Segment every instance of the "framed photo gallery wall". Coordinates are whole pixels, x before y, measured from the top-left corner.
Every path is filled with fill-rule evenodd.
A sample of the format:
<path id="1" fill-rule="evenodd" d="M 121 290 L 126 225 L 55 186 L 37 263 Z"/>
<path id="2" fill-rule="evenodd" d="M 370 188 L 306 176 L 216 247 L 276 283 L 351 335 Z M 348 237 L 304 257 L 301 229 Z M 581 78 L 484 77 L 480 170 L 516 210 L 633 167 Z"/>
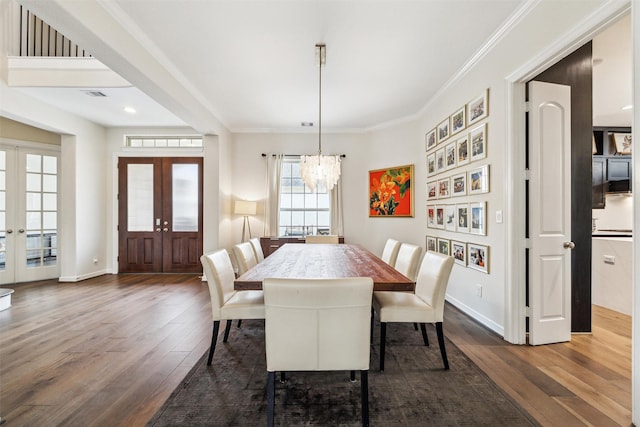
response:
<path id="1" fill-rule="evenodd" d="M 459 233 L 469 236 L 487 236 L 488 217 L 486 194 L 490 192 L 491 178 L 490 164 L 486 163 L 489 141 L 489 90 L 488 87 L 470 99 L 468 103 L 453 111 L 449 116 L 437 121 L 434 127 L 425 133 L 425 143 L 427 174 L 426 192 L 427 196 L 427 225 L 426 250 L 453 256 L 456 264 L 489 274 L 489 246 L 469 241 L 461 235 L 458 239 L 448 233 Z"/>

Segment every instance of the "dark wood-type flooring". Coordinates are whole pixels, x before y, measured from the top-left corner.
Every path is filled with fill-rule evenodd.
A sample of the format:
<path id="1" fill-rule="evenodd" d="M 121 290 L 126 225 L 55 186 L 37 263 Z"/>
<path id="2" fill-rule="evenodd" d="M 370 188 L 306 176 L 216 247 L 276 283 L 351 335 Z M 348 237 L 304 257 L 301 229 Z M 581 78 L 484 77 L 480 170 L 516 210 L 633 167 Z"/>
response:
<path id="1" fill-rule="evenodd" d="M 107 275 L 77 283 L 35 282 L 13 286 L 13 307 L 0 313 L 0 416 L 8 426 L 121 426 L 143 426 L 150 419 L 207 349 L 210 341 L 211 325 L 208 289 L 195 275 Z M 571 342 L 535 347 L 510 345 L 451 306 L 446 307 L 444 333 L 500 386 L 543 425 L 631 425 L 631 317 L 594 306 L 593 315 L 594 322 L 593 335 L 574 335 Z"/>

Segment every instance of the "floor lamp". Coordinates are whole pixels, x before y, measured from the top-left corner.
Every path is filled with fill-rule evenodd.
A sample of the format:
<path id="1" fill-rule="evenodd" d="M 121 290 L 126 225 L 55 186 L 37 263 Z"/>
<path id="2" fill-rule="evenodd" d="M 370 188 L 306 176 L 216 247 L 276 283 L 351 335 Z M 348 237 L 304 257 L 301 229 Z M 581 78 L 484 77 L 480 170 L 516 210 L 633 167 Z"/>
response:
<path id="1" fill-rule="evenodd" d="M 256 215 L 257 202 L 253 201 L 236 200 L 234 207 L 234 213 L 240 215 L 244 216 L 242 232 L 242 242 L 246 241 L 245 240 L 245 232 L 248 228 L 249 238 L 250 239 L 252 238 L 249 219 L 249 215 Z"/>

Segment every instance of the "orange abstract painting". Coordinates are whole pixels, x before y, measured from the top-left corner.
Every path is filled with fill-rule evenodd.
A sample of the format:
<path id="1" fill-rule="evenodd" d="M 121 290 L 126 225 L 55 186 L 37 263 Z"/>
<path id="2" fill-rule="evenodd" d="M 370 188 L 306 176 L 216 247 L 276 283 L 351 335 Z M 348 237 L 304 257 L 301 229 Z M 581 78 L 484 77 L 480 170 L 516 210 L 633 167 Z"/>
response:
<path id="1" fill-rule="evenodd" d="M 369 171 L 369 217 L 413 217 L 413 193 L 412 185 L 413 177 L 413 165 L 402 166 Z"/>

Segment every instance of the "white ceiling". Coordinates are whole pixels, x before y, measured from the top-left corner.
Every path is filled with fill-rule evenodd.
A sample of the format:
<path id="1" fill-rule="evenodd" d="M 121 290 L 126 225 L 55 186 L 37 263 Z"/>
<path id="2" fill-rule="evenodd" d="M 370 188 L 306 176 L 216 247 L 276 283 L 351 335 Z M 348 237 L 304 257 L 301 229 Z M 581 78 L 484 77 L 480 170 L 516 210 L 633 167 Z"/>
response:
<path id="1" fill-rule="evenodd" d="M 232 131 L 301 131 L 300 122 L 318 122 L 318 69 L 315 63 L 315 44 L 323 41 L 327 46 L 327 64 L 322 73 L 322 122 L 324 131 L 360 131 L 415 116 L 428 102 L 487 42 L 526 0 L 298 0 L 187 0 L 167 0 L 152 2 L 137 0 L 115 0 L 98 2 L 61 0 L 21 0 L 28 8 L 87 50 L 138 88 L 98 88 L 112 97 L 106 102 L 79 95 L 78 89 L 58 88 L 24 88 L 33 96 L 107 126 L 177 126 L 186 124 L 202 132 L 211 131 L 216 121 Z M 138 109 L 136 116 L 122 113 L 124 102 Z"/>

